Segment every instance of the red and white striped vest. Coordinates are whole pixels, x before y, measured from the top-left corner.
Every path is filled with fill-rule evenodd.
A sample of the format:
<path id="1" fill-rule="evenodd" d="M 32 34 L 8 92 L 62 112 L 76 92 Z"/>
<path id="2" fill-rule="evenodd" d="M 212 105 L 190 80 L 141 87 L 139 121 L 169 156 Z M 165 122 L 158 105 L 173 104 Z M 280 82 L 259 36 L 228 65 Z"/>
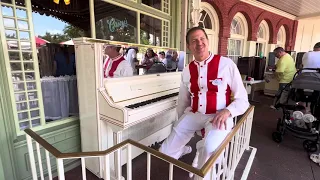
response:
<path id="1" fill-rule="evenodd" d="M 220 61 L 222 56 L 216 55 L 210 55 L 208 59 L 204 61 L 200 62 L 194 60 L 188 65 L 189 71 L 184 72 L 183 77 L 185 82 L 189 80 L 189 91 L 191 94 L 191 104 L 192 112 L 199 112 L 205 114 L 214 114 L 219 110 L 223 109 L 228 106 L 231 102 L 231 92 L 230 87 L 228 82 L 233 81 L 230 78 L 230 73 L 226 63 Z M 187 72 L 188 74 L 184 74 Z"/>
<path id="2" fill-rule="evenodd" d="M 125 59 L 122 55 L 120 56 L 119 56 L 113 59 L 111 63 L 110 61 L 112 60 L 109 58 L 108 58 L 106 63 L 104 65 L 104 76 L 105 78 L 110 77 L 112 78 L 114 75 L 114 73 L 119 65 L 124 59 L 125 61 Z M 108 67 L 110 62 L 111 64 L 112 62 L 110 70 L 108 72 Z M 106 72 L 107 70 L 107 74 Z"/>

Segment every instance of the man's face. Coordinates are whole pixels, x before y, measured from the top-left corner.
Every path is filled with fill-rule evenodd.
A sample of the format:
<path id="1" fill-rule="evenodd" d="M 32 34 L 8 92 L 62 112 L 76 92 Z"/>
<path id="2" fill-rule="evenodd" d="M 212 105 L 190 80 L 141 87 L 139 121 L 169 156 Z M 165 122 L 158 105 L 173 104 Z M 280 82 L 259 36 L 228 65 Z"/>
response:
<path id="1" fill-rule="evenodd" d="M 165 55 L 163 54 L 159 54 L 159 57 L 162 59 L 166 58 L 165 57 Z"/>
<path id="2" fill-rule="evenodd" d="M 113 47 L 108 45 L 105 47 L 105 51 L 104 51 L 106 55 L 110 56 L 111 52 L 113 51 Z"/>
<path id="3" fill-rule="evenodd" d="M 193 32 L 192 32 L 189 37 L 187 45 L 187 47 L 195 57 L 202 57 L 208 53 L 208 40 L 205 35 L 203 31 L 201 30 L 197 30 Z"/>
<path id="4" fill-rule="evenodd" d="M 277 51 L 274 52 L 276 58 L 277 57 L 279 60 L 281 57 L 281 52 L 275 52 Z"/>

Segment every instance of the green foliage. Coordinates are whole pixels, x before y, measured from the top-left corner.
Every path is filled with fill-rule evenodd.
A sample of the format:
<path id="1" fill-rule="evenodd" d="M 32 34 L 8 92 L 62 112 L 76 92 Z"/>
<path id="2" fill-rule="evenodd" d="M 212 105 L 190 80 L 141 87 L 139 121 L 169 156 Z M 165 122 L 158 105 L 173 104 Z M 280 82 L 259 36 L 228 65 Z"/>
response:
<path id="1" fill-rule="evenodd" d="M 48 32 L 45 33 L 45 35 L 39 37 L 48 41 L 51 43 L 59 43 L 70 40 L 70 39 L 79 37 L 83 37 L 85 35 L 84 31 L 79 28 L 75 27 L 71 25 L 66 25 L 63 30 L 63 34 L 52 34 Z"/>

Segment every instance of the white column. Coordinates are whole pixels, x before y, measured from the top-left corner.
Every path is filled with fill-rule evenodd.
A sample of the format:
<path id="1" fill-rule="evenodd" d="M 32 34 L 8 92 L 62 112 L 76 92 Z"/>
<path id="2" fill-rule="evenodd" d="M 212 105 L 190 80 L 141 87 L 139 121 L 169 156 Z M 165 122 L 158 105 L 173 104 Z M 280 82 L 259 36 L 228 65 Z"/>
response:
<path id="1" fill-rule="evenodd" d="M 256 41 L 247 41 L 247 47 L 243 50 L 245 50 L 244 56 L 248 57 L 253 56 L 255 56 L 256 48 Z"/>
<path id="2" fill-rule="evenodd" d="M 94 0 L 90 0 L 89 2 L 90 18 L 90 23 L 91 31 L 90 29 L 91 33 L 91 38 L 96 38 L 96 35 L 95 22 L 94 6 Z"/>

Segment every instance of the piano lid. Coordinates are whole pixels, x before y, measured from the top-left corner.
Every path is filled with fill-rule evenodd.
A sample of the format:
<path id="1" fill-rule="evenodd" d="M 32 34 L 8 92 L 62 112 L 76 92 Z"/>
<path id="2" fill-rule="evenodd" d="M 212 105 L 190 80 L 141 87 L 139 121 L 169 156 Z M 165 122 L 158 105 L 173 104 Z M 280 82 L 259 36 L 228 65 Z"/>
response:
<path id="1" fill-rule="evenodd" d="M 145 96 L 175 89 L 179 89 L 180 85 L 181 77 L 181 72 L 174 72 L 170 73 L 154 74 L 149 75 L 137 76 L 130 77 L 112 78 L 108 78 L 104 79 L 104 84 L 106 91 L 111 99 L 116 103 L 119 102 L 136 98 Z"/>

